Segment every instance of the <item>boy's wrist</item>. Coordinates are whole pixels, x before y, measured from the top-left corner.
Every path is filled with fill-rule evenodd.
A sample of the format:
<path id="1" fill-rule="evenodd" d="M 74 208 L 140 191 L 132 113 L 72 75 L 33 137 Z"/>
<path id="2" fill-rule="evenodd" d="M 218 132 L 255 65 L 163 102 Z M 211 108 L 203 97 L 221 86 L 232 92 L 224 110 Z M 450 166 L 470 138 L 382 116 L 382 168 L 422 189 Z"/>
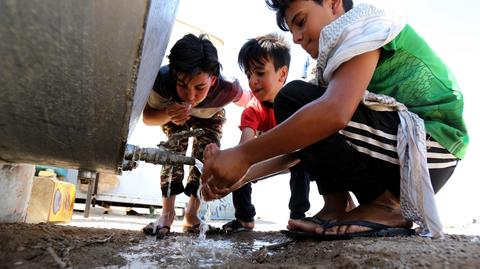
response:
<path id="1" fill-rule="evenodd" d="M 254 157 L 254 153 L 253 155 L 252 152 L 251 147 L 249 142 L 251 142 L 255 139 L 253 139 L 249 141 L 244 141 L 246 142 L 242 144 L 237 146 L 237 150 L 243 163 L 244 163 L 249 166 L 249 167 L 257 162 Z"/>

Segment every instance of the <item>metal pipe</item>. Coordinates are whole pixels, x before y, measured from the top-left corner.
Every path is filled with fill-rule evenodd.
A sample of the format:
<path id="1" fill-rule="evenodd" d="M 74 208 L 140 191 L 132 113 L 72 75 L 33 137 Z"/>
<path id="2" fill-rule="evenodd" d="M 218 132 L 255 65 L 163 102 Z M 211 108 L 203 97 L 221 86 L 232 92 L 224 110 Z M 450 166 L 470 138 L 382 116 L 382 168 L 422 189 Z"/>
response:
<path id="1" fill-rule="evenodd" d="M 94 171 L 86 170 L 80 170 L 78 175 L 78 179 L 82 182 L 83 181 L 87 181 L 88 183 L 88 188 L 86 197 L 85 204 L 84 218 L 88 218 L 89 216 L 90 209 L 92 200 L 92 196 L 95 184 L 98 179 L 98 173 Z"/>
<path id="2" fill-rule="evenodd" d="M 133 170 L 137 165 L 137 161 L 143 161 L 148 163 L 164 165 L 195 165 L 195 158 L 182 155 L 172 152 L 166 151 L 161 148 L 141 148 L 135 145 L 127 144 L 125 152 L 124 159 L 122 166 L 122 171 L 126 171 Z"/>
<path id="3" fill-rule="evenodd" d="M 182 155 L 172 151 L 179 144 L 180 140 L 190 137 L 196 137 L 205 134 L 204 130 L 200 128 L 196 128 L 196 129 L 178 132 L 171 135 L 167 141 L 162 141 L 158 144 L 158 148 L 141 148 L 135 145 L 127 144 L 125 150 L 121 171 L 129 171 L 135 169 L 138 165 L 137 161 L 143 161 L 148 163 L 164 165 L 195 165 L 195 158 Z"/>

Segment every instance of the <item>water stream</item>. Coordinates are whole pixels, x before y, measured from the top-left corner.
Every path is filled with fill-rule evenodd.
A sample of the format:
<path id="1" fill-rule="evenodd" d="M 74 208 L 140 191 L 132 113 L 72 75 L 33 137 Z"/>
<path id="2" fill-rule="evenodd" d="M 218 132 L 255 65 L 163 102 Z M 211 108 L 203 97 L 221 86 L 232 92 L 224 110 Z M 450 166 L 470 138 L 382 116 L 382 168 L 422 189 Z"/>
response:
<path id="1" fill-rule="evenodd" d="M 205 240 L 206 236 L 206 232 L 208 231 L 210 218 L 211 215 L 210 206 L 209 202 L 205 201 L 202 195 L 201 194 L 202 184 L 200 184 L 198 189 L 197 192 L 197 197 L 199 198 L 200 202 L 200 208 L 205 207 L 205 214 L 203 217 L 199 215 L 198 218 L 201 220 L 199 238 L 201 240 Z M 199 160 L 195 158 L 195 167 L 202 175 L 203 169 L 203 163 Z"/>

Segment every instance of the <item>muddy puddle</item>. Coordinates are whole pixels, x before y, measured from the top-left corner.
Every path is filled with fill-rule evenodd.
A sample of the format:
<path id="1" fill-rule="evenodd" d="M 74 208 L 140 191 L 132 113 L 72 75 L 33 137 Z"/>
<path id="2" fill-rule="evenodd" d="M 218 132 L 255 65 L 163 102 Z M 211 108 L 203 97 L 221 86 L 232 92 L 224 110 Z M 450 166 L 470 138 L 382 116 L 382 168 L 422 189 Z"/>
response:
<path id="1" fill-rule="evenodd" d="M 240 269 L 263 268 L 480 268 L 480 236 L 476 235 L 448 234 L 444 240 L 434 240 L 417 236 L 388 238 L 360 238 L 349 240 L 322 242 L 311 240 L 288 243 L 289 239 L 279 232 L 248 232 L 231 235 L 208 235 L 206 239 L 200 241 L 197 235 L 188 235 L 176 232 L 158 241 L 154 236 L 146 236 L 140 231 L 113 229 L 77 227 L 48 224 L 0 224 L 0 268 L 161 268 L 236 268 Z"/>
<path id="2" fill-rule="evenodd" d="M 130 247 L 127 251 L 120 253 L 120 256 L 124 258 L 127 264 L 120 268 L 204 268 L 219 267 L 236 260 L 242 260 L 249 256 L 253 260 L 262 258 L 258 256 L 263 254 L 265 248 L 283 242 L 280 240 L 263 240 L 250 238 L 245 235 L 235 236 L 235 238 L 227 239 L 214 235 L 214 239 L 201 239 L 195 236 L 174 235 L 157 241 L 154 237 L 148 237 L 134 246 Z M 269 255 L 267 250 L 266 255 Z"/>

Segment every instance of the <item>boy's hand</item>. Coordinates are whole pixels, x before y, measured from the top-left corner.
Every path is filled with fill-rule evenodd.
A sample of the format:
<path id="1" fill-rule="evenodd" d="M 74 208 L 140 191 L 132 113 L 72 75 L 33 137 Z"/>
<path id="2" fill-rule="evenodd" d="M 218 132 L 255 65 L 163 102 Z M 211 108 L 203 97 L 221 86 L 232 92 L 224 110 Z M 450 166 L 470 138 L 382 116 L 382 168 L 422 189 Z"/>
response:
<path id="1" fill-rule="evenodd" d="M 174 103 L 173 104 L 167 107 L 166 112 L 167 114 L 170 118 L 173 123 L 177 125 L 181 125 L 185 123 L 190 117 L 190 112 L 191 106 L 186 104 L 182 104 Z"/>
<path id="2" fill-rule="evenodd" d="M 204 166 L 201 178 L 202 186 L 201 190 L 203 199 L 208 200 L 218 199 L 229 193 L 231 189 L 235 189 L 236 186 L 243 177 L 249 168 L 248 164 L 241 155 L 242 155 L 236 148 L 232 148 L 221 151 L 216 144 L 210 144 L 205 147 L 204 154 Z"/>

